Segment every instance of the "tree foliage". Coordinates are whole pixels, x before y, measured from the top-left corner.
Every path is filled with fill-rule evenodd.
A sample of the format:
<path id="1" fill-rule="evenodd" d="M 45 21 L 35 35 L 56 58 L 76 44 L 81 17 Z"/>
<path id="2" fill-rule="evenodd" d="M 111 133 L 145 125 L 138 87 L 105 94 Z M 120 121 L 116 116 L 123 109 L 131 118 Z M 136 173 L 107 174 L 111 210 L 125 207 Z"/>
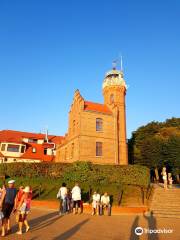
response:
<path id="1" fill-rule="evenodd" d="M 147 166 L 151 168 L 161 168 L 164 166 L 168 166 L 174 174 L 179 174 L 180 170 L 180 118 L 172 118 L 167 120 L 164 122 L 152 122 L 148 124 L 137 129 L 137 131 L 133 132 L 132 136 L 128 143 L 129 147 L 129 158 L 131 163 L 134 163 Z"/>

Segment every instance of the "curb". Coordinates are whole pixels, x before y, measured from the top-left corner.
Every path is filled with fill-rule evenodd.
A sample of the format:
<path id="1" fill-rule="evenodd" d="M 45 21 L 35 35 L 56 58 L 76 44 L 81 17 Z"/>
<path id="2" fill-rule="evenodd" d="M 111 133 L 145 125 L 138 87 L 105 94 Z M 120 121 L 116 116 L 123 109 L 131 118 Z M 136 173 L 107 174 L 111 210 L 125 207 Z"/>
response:
<path id="1" fill-rule="evenodd" d="M 148 211 L 148 207 L 147 206 L 137 207 L 125 207 L 113 206 L 112 209 L 112 215 L 133 214 L 143 214 Z M 50 211 L 58 211 L 59 207 L 59 202 L 57 201 L 53 201 L 41 200 L 43 201 L 37 200 L 33 200 L 32 203 L 32 208 L 36 209 L 40 209 Z M 91 214 L 91 205 L 89 204 L 84 204 L 83 207 L 83 213 Z"/>

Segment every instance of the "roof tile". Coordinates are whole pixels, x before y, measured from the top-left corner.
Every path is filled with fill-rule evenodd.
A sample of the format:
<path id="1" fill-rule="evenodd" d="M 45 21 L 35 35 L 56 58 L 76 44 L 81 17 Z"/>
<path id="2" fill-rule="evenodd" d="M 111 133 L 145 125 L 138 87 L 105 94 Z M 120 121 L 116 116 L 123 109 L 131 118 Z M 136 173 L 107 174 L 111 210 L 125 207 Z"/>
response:
<path id="1" fill-rule="evenodd" d="M 111 114 L 112 114 L 111 110 L 106 106 L 108 105 L 96 103 L 88 101 L 85 101 L 84 106 L 84 110 L 87 111 L 93 111 L 102 113 Z"/>

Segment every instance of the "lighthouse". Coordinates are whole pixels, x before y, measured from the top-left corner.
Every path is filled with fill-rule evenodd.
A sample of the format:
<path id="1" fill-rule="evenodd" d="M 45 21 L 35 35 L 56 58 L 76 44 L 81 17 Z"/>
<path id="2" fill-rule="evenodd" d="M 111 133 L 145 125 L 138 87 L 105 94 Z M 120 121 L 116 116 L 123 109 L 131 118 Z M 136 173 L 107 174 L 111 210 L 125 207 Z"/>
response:
<path id="1" fill-rule="evenodd" d="M 106 105 L 110 108 L 113 113 L 114 119 L 114 130 L 115 140 L 114 138 L 115 144 L 115 164 L 120 165 L 127 165 L 128 163 L 127 143 L 126 138 L 126 111 L 125 98 L 126 94 L 127 86 L 124 79 L 124 75 L 122 69 L 117 71 L 116 67 L 113 67 L 113 69 L 107 72 L 104 79 L 102 89 L 103 89 L 104 103 Z"/>

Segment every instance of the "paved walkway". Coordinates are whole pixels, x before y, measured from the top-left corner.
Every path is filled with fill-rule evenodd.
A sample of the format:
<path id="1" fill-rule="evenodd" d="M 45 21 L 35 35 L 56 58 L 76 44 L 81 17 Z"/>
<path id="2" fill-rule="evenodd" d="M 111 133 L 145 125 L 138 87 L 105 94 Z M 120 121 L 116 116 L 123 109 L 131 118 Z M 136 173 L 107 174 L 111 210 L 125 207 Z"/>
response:
<path id="1" fill-rule="evenodd" d="M 179 219 L 157 218 L 156 219 L 153 217 L 149 218 L 142 216 L 131 215 L 113 216 L 110 217 L 106 216 L 91 216 L 86 214 L 78 215 L 72 215 L 72 214 L 61 217 L 54 211 L 38 209 L 33 209 L 29 216 L 29 221 L 31 228 L 30 232 L 26 233 L 21 236 L 16 235 L 15 233 L 17 230 L 17 226 L 14 221 L 14 217 L 12 217 L 12 233 L 3 239 L 20 240 L 18 239 L 29 240 L 147 240 L 179 240 L 180 236 Z M 155 229 L 159 228 L 164 229 L 164 228 L 173 230 L 173 233 L 165 234 L 142 234 L 141 236 L 137 236 L 134 232 L 134 229 L 138 226 L 145 228 Z"/>

